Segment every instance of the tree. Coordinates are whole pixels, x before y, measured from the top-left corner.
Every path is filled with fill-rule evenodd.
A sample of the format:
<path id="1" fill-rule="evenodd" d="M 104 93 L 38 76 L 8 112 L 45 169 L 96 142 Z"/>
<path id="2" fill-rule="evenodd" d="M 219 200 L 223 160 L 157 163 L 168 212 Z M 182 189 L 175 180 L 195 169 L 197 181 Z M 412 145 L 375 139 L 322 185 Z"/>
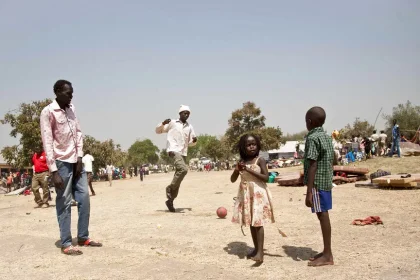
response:
<path id="1" fill-rule="evenodd" d="M 292 134 L 288 134 L 282 137 L 283 142 L 290 141 L 303 141 L 306 136 L 308 132 L 308 131 L 305 130 L 300 132 Z"/>
<path id="2" fill-rule="evenodd" d="M 280 143 L 282 139 L 282 133 L 280 129 L 281 128 L 268 127 L 264 127 L 266 128 L 255 130 L 254 129 L 253 133 L 259 136 L 261 140 L 262 150 L 265 151 L 272 149 L 278 149 L 280 145 Z"/>
<path id="3" fill-rule="evenodd" d="M 122 150 L 119 144 L 114 144 L 114 140 L 110 139 L 102 142 L 87 134 L 84 138 L 84 151 L 89 150 L 91 154 L 94 158 L 93 166 L 94 170 L 98 170 L 99 167 L 104 167 L 108 164 L 112 164 L 116 166 L 125 166 L 127 159 L 127 153 Z"/>
<path id="4" fill-rule="evenodd" d="M 162 149 L 160 153 L 160 160 L 165 164 L 172 164 L 174 163 L 174 159 L 168 155 L 168 153 L 166 149 Z"/>
<path id="5" fill-rule="evenodd" d="M 348 124 L 342 129 L 340 131 L 339 139 L 351 139 L 355 136 L 368 137 L 372 135 L 374 129 L 373 125 L 372 125 L 367 121 L 366 120 L 362 121 L 361 122 L 359 118 L 356 118 L 353 124 L 353 125 Z"/>
<path id="6" fill-rule="evenodd" d="M 159 161 L 159 157 L 157 153 L 159 152 L 159 151 L 158 147 L 154 145 L 152 141 L 150 139 L 146 139 L 141 141 L 138 140 L 134 143 L 131 146 L 128 150 L 128 159 L 131 164 L 135 166 L 139 166 L 140 164 L 149 163 L 155 164 Z"/>
<path id="7" fill-rule="evenodd" d="M 221 140 L 216 136 L 205 134 L 197 136 L 197 145 L 190 147 L 188 151 L 187 162 L 189 162 L 192 158 L 207 157 L 214 160 L 214 161 L 223 159 L 229 157 L 229 153 L 226 150 L 222 144 Z"/>
<path id="8" fill-rule="evenodd" d="M 243 103 L 243 107 L 232 112 L 231 117 L 228 122 L 229 126 L 227 130 L 225 135 L 232 140 L 236 140 L 238 138 L 246 132 L 257 130 L 265 127 L 265 117 L 261 115 L 261 111 L 260 108 L 257 108 L 255 102 L 247 102 Z"/>
<path id="9" fill-rule="evenodd" d="M 243 107 L 232 112 L 231 118 L 228 120 L 229 127 L 225 133 L 227 145 L 229 146 L 231 151 L 236 151 L 236 145 L 238 142 L 240 137 L 246 133 L 252 133 L 261 137 L 263 150 L 276 149 L 279 147 L 282 135 L 281 128 L 267 127 L 266 128 L 265 123 L 266 118 L 262 115 L 260 108 L 256 107 L 255 102 L 247 102 L 243 103 Z"/>
<path id="10" fill-rule="evenodd" d="M 13 128 L 9 135 L 15 138 L 19 138 L 19 145 L 4 147 L 1 152 L 4 158 L 8 164 L 18 168 L 28 167 L 32 165 L 31 160 L 34 150 L 39 147 L 42 143 L 40 127 L 40 116 L 42 109 L 52 102 L 51 98 L 39 101 L 34 101 L 31 103 L 22 103 L 16 111 L 16 113 L 7 113 L 1 121 L 2 124 L 8 124 Z"/>
<path id="11" fill-rule="evenodd" d="M 408 139 L 412 139 L 414 136 L 420 125 L 420 106 L 413 105 L 409 100 L 404 104 L 398 104 L 398 106 L 393 108 L 392 114 L 383 116 L 386 121 L 386 130 L 388 134 L 390 134 L 393 126 L 393 120 L 395 119 L 399 125 L 401 133 Z"/>
<path id="12" fill-rule="evenodd" d="M 196 145 L 192 146 L 188 148 L 187 162 L 189 162 L 191 159 L 205 156 L 207 156 L 203 154 L 203 148 L 205 147 L 212 137 L 216 137 L 215 136 L 211 136 L 206 134 L 202 134 L 202 135 L 197 136 L 197 141 Z"/>
<path id="13" fill-rule="evenodd" d="M 213 160 L 213 161 L 220 160 L 223 156 L 223 151 L 221 141 L 215 136 L 205 135 L 201 137 L 201 139 L 205 139 L 204 143 L 202 144 L 201 155 L 209 158 Z"/>
<path id="14" fill-rule="evenodd" d="M 127 152 L 123 151 L 121 148 L 120 144 L 116 144 L 115 147 L 115 149 L 113 151 L 112 160 L 116 166 L 121 166 L 128 167 L 127 165 L 129 164 L 127 160 L 128 160 L 128 156 Z M 157 158 L 156 162 L 158 160 Z M 157 155 L 156 156 L 158 159 Z"/>
<path id="15" fill-rule="evenodd" d="M 222 159 L 223 160 L 229 160 L 233 158 L 234 157 L 234 153 L 232 152 L 232 148 L 231 148 L 228 140 L 226 136 L 225 135 L 220 138 L 222 154 L 223 154 Z M 236 154 L 236 151 L 235 152 Z"/>

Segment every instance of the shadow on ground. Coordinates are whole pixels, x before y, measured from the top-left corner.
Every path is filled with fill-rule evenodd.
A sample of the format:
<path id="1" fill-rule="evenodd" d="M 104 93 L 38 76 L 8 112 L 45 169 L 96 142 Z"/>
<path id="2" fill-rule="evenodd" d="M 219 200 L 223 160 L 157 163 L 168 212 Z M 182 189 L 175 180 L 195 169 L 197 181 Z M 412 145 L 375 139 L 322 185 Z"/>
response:
<path id="1" fill-rule="evenodd" d="M 58 248 L 62 248 L 61 244 L 61 240 L 57 240 L 55 243 L 55 246 Z M 78 240 L 77 238 L 73 238 L 72 241 L 72 245 L 74 246 L 78 245 Z"/>
<path id="2" fill-rule="evenodd" d="M 312 257 L 319 253 L 311 248 L 307 247 L 302 247 L 288 246 L 286 245 L 282 247 L 286 255 L 296 261 L 307 261 Z"/>
<path id="3" fill-rule="evenodd" d="M 185 213 L 185 211 L 192 211 L 192 208 L 176 208 L 175 213 Z M 156 210 L 156 212 L 159 212 L 170 213 L 170 211 L 166 209 L 167 210 Z"/>
<path id="4" fill-rule="evenodd" d="M 245 259 L 247 255 L 253 248 L 249 247 L 245 242 L 232 242 L 222 249 L 225 251 L 229 254 L 238 256 L 241 259 Z"/>

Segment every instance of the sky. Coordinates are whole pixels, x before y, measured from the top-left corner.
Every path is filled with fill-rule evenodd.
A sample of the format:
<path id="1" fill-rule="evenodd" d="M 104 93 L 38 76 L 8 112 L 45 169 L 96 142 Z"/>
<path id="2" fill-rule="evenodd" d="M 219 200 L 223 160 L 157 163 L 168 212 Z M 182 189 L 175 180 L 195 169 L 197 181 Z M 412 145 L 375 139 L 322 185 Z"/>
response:
<path id="1" fill-rule="evenodd" d="M 420 0 L 325 1 L 228 1 L 179 0 L 175 1 L 111 1 L 103 0 L 77 1 L 25 1 L 1 0 L 0 5 L 0 119 L 10 110 L 17 109 L 20 103 L 54 97 L 53 85 L 57 79 L 66 79 L 72 82 L 74 89 L 74 105 L 84 133 L 100 140 L 113 139 L 126 150 L 135 140 L 149 138 L 161 149 L 165 144 L 165 136 L 155 134 L 155 126 L 166 118 L 176 118 L 180 104 L 188 104 L 191 108 L 190 122 L 198 134 L 224 135 L 232 111 L 241 108 L 245 101 L 254 101 L 267 119 L 267 125 L 281 128 L 284 133 L 295 133 L 305 129 L 304 115 L 311 106 L 323 106 L 327 113 L 325 128 L 329 131 L 341 128 L 359 118 L 374 122 L 381 107 L 383 113 L 391 113 L 393 107 L 408 100 L 420 106 Z M 10 135 L 10 126 L 0 124 L 0 147 L 17 143 Z M 384 120 L 380 117 L 376 126 L 380 129 L 384 127 Z"/>

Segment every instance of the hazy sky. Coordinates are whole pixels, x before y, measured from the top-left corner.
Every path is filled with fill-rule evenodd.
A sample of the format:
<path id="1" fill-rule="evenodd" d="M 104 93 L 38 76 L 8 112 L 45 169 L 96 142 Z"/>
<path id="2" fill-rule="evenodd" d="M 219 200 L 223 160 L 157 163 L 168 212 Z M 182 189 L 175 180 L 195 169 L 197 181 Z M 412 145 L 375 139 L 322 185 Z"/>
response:
<path id="1" fill-rule="evenodd" d="M 393 1 L 382 0 L 374 1 L 221 1 L 180 0 L 174 1 L 29 1 L 1 0 L 0 5 L 0 119 L 8 110 L 17 108 L 19 103 L 53 97 L 52 86 L 57 79 L 68 79 L 74 86 L 74 103 L 84 133 L 102 140 L 112 138 L 126 149 L 137 139 L 150 138 L 161 148 L 165 145 L 165 137 L 154 133 L 155 125 L 167 118 L 175 118 L 180 104 L 189 104 L 192 110 L 190 121 L 198 133 L 222 135 L 226 129 L 230 113 L 249 100 L 255 101 L 267 119 L 267 125 L 280 126 L 284 132 L 297 132 L 304 129 L 304 114 L 309 107 L 316 105 L 323 106 L 327 112 L 326 128 L 330 131 L 341 128 L 358 117 L 373 122 L 380 108 L 389 113 L 396 104 L 409 100 L 420 105 L 420 0 Z M 0 147 L 17 142 L 8 136 L 11 127 L 0 125 Z M 381 129 L 385 123 L 381 118 L 378 123 Z"/>

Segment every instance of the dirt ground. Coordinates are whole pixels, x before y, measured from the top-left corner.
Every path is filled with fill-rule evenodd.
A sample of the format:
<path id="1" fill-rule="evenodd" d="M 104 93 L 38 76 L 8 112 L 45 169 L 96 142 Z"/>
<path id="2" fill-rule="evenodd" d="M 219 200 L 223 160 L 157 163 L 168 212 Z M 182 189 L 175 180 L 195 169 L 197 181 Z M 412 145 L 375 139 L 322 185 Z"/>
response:
<path id="1" fill-rule="evenodd" d="M 237 194 L 238 185 L 229 183 L 230 171 L 204 173 L 190 172 L 184 181 L 178 198 L 175 202 L 177 213 L 168 213 L 165 204 L 165 187 L 171 179 L 172 173 L 147 176 L 144 182 L 140 182 L 138 177 L 114 182 L 113 187 L 104 182 L 94 183 L 97 196 L 91 198 L 91 217 L 90 236 L 105 243 L 103 248 L 84 248 L 82 256 L 69 257 L 61 254 L 57 246 L 59 234 L 55 208 L 34 209 L 33 196 L 0 197 L 0 279 L 219 279 L 419 279 L 420 265 L 420 190 L 384 190 L 364 188 L 357 188 L 352 184 L 336 186 L 333 191 L 333 209 L 331 213 L 335 266 L 315 268 L 307 267 L 307 259 L 322 249 L 322 239 L 319 224 L 315 216 L 304 205 L 305 188 L 301 187 L 280 187 L 274 184 L 270 185 L 274 198 L 275 216 L 278 226 L 288 235 L 287 239 L 280 236 L 274 226 L 265 227 L 265 262 L 258 267 L 244 257 L 252 244 L 249 229 L 245 229 L 246 237 L 242 234 L 239 226 L 230 222 L 233 199 Z M 366 217 L 377 214 L 384 221 L 384 225 L 359 227 L 350 225 L 353 219 Z M 227 219 L 218 219 L 214 211 L 220 206 L 226 207 L 229 213 Z M 73 206 L 72 233 L 76 238 L 77 212 Z"/>

